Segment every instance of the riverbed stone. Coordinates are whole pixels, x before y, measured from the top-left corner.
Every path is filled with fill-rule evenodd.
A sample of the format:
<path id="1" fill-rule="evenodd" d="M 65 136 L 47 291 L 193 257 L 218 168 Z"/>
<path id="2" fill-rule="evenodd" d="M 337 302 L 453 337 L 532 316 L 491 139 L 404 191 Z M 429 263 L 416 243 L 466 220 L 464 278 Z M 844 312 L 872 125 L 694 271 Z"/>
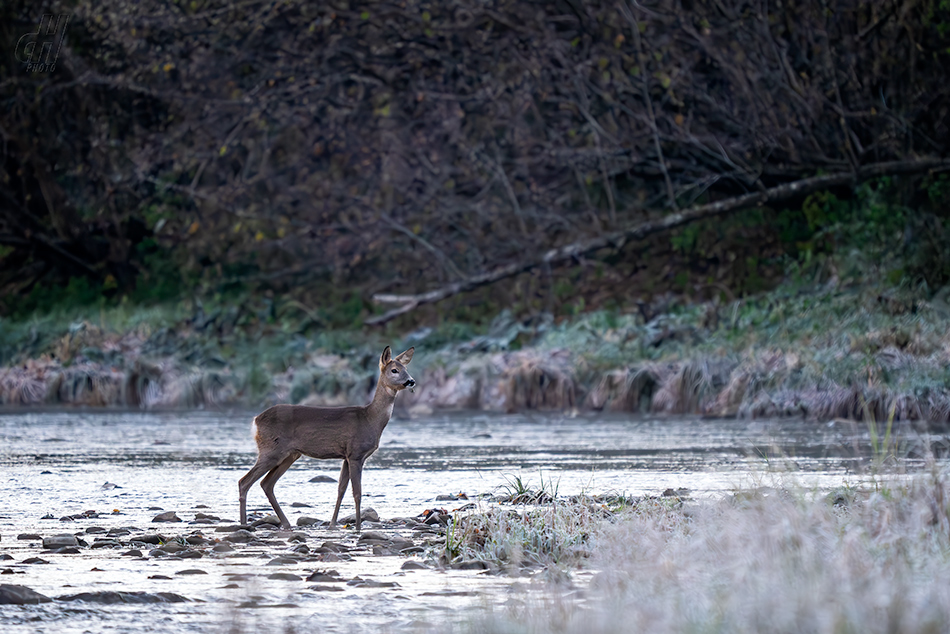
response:
<path id="1" fill-rule="evenodd" d="M 183 576 L 196 575 L 204 575 L 209 574 L 205 571 L 200 569 L 187 569 L 176 572 L 175 574 Z"/>
<path id="2" fill-rule="evenodd" d="M 377 522 L 380 521 L 378 513 L 372 508 L 361 509 L 361 517 L 363 521 Z M 347 516 L 340 520 L 340 523 L 347 524 L 355 523 L 356 519 L 356 514 L 354 513 L 348 516 Z"/>
<path id="3" fill-rule="evenodd" d="M 308 481 L 311 483 L 335 483 L 338 481 L 334 478 L 326 475 L 316 475 Z"/>
<path id="4" fill-rule="evenodd" d="M 270 560 L 266 565 L 293 565 L 299 563 L 297 559 L 289 557 L 277 557 Z"/>
<path id="5" fill-rule="evenodd" d="M 160 544 L 166 541 L 165 537 L 159 534 L 155 533 L 147 533 L 143 535 L 135 538 L 131 541 L 135 541 L 150 544 Z"/>
<path id="6" fill-rule="evenodd" d="M 65 547 L 74 547 L 80 545 L 75 535 L 69 534 L 60 534 L 45 538 L 42 539 L 43 548 L 50 549 Z"/>
<path id="7" fill-rule="evenodd" d="M 17 539 L 26 541 L 29 540 L 39 540 L 43 538 L 39 534 L 31 533 L 22 533 L 17 535 Z"/>
<path id="8" fill-rule="evenodd" d="M 21 563 L 24 564 L 48 564 L 50 561 L 37 557 L 31 557 L 23 560 Z"/>
<path id="9" fill-rule="evenodd" d="M 301 581 L 301 576 L 290 573 L 279 572 L 277 573 L 273 573 L 267 576 L 268 579 L 280 580 L 293 581 Z"/>
<path id="10" fill-rule="evenodd" d="M 189 599 L 177 594 L 168 592 L 148 593 L 139 591 L 133 592 L 111 591 L 98 591 L 94 592 L 84 592 L 56 597 L 56 600 L 65 602 L 76 601 L 95 603 L 112 604 L 178 603 L 183 602 L 189 602 Z"/>
<path id="11" fill-rule="evenodd" d="M 152 520 L 152 522 L 159 523 L 173 523 L 182 521 L 177 515 L 175 511 L 169 511 L 156 515 Z"/>
<path id="12" fill-rule="evenodd" d="M 410 560 L 403 563 L 401 567 L 402 570 L 424 570 L 428 568 L 425 565 L 419 562 Z"/>
<path id="13" fill-rule="evenodd" d="M 297 519 L 296 526 L 307 526 L 317 524 L 323 524 L 322 520 L 312 517 L 302 516 Z"/>
<path id="14" fill-rule="evenodd" d="M 215 552 L 234 552 L 234 548 L 228 544 L 222 542 L 222 543 L 215 544 L 215 546 L 211 549 Z"/>
<path id="15" fill-rule="evenodd" d="M 53 599 L 37 592 L 26 586 L 10 584 L 0 584 L 0 604 L 15 605 L 21 605 L 45 603 L 53 601 Z"/>
<path id="16" fill-rule="evenodd" d="M 121 553 L 121 556 L 142 557 L 143 555 L 142 551 L 137 549 L 132 549 Z"/>
<path id="17" fill-rule="evenodd" d="M 246 543 L 255 540 L 256 536 L 252 533 L 244 529 L 239 529 L 224 537 L 224 540 L 233 543 Z"/>

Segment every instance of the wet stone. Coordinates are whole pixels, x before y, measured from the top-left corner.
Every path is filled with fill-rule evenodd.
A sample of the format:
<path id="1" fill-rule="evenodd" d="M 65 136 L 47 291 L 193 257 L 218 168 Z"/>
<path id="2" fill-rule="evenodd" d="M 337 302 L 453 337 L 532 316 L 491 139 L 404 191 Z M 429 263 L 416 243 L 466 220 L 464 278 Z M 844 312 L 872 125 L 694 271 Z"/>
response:
<path id="1" fill-rule="evenodd" d="M 98 540 L 92 544 L 91 548 L 95 549 L 102 548 L 116 548 L 122 545 L 117 541 L 109 539 L 104 540 Z"/>
<path id="2" fill-rule="evenodd" d="M 44 603 L 54 601 L 51 598 L 36 592 L 30 588 L 22 585 L 0 584 L 0 604 L 15 605 L 23 605 Z"/>
<path id="3" fill-rule="evenodd" d="M 341 578 L 340 579 L 338 571 L 334 570 L 329 570 L 325 571 L 315 571 L 307 577 L 306 581 L 311 582 L 321 582 L 325 583 L 330 582 L 342 582 L 345 580 Z"/>
<path id="4" fill-rule="evenodd" d="M 289 557 L 278 557 L 269 561 L 266 565 L 293 565 L 299 563 L 297 559 Z"/>
<path id="5" fill-rule="evenodd" d="M 310 547 L 305 544 L 301 544 L 292 548 L 292 552 L 302 554 L 310 554 Z"/>
<path id="6" fill-rule="evenodd" d="M 177 553 L 177 556 L 183 559 L 196 559 L 201 558 L 204 556 L 202 552 L 190 549 Z"/>
<path id="7" fill-rule="evenodd" d="M 17 536 L 17 540 L 39 540 L 43 538 L 39 534 L 29 533 L 22 533 Z"/>
<path id="8" fill-rule="evenodd" d="M 164 537 L 158 534 L 152 533 L 148 533 L 134 539 L 134 541 L 150 544 L 159 544 L 166 541 Z"/>
<path id="9" fill-rule="evenodd" d="M 10 555 L 6 553 L 2 553 L 1 555 L 0 553 L 0 561 L 4 561 L 13 560 L 14 558 Z"/>
<path id="10" fill-rule="evenodd" d="M 241 530 L 250 531 L 256 530 L 252 526 L 248 525 L 244 525 L 232 524 L 233 525 L 221 526 L 215 528 L 215 532 L 232 532 Z"/>
<path id="11" fill-rule="evenodd" d="M 280 580 L 293 581 L 300 581 L 301 577 L 297 575 L 290 573 L 286 573 L 280 572 L 278 573 L 273 573 L 267 576 L 268 579 Z"/>
<path id="12" fill-rule="evenodd" d="M 185 541 L 188 543 L 194 545 L 204 545 L 210 543 L 210 540 L 200 535 L 193 535 L 185 537 Z"/>
<path id="13" fill-rule="evenodd" d="M 148 579 L 157 580 L 171 580 L 172 578 L 168 576 L 159 574 L 155 574 L 157 575 L 152 575 L 148 577 Z"/>
<path id="14" fill-rule="evenodd" d="M 196 521 L 220 521 L 220 518 L 216 516 L 199 512 L 195 516 Z"/>
<path id="15" fill-rule="evenodd" d="M 402 570 L 424 570 L 428 568 L 420 562 L 412 561 L 405 561 L 401 567 Z"/>
<path id="16" fill-rule="evenodd" d="M 302 516 L 297 519 L 296 526 L 308 526 L 316 524 L 323 524 L 322 520 L 312 517 Z"/>
<path id="17" fill-rule="evenodd" d="M 252 526 L 257 527 L 266 527 L 266 525 L 276 526 L 280 526 L 280 519 L 275 515 L 268 515 L 252 523 Z"/>
<path id="18" fill-rule="evenodd" d="M 152 522 L 157 523 L 168 523 L 181 522 L 182 520 L 177 516 L 175 511 L 171 511 L 167 512 L 161 513 L 153 517 Z"/>
<path id="19" fill-rule="evenodd" d="M 361 517 L 363 521 L 378 522 L 380 518 L 377 512 L 372 508 L 361 509 Z M 348 524 L 355 523 L 356 519 L 355 513 L 341 519 L 339 523 Z"/>
<path id="20" fill-rule="evenodd" d="M 48 561 L 38 557 L 31 557 L 23 560 L 21 563 L 24 564 L 48 564 Z"/>
<path id="21" fill-rule="evenodd" d="M 121 553 L 121 556 L 142 557 L 143 555 L 142 550 L 132 549 Z"/>
<path id="22" fill-rule="evenodd" d="M 52 554 L 79 554 L 80 550 L 75 547 L 63 547 L 57 549 L 46 551 L 47 553 Z"/>
<path id="23" fill-rule="evenodd" d="M 294 532 L 286 539 L 290 542 L 305 542 L 307 539 L 307 535 L 299 532 Z"/>
<path id="24" fill-rule="evenodd" d="M 486 562 L 478 560 L 471 560 L 469 561 L 465 561 L 452 564 L 451 567 L 458 570 L 486 570 L 490 567 Z"/>
<path id="25" fill-rule="evenodd" d="M 103 533 L 107 532 L 105 528 L 97 526 L 92 526 L 85 529 L 85 534 L 96 534 Z"/>
<path id="26" fill-rule="evenodd" d="M 338 481 L 334 478 L 329 476 L 323 475 L 316 475 L 308 481 L 311 483 L 335 483 Z"/>
<path id="27" fill-rule="evenodd" d="M 61 534 L 45 538 L 42 540 L 43 548 L 50 549 L 65 547 L 74 547 L 79 545 L 78 539 L 73 534 Z"/>
<path id="28" fill-rule="evenodd" d="M 358 577 L 354 577 L 353 579 L 347 582 L 347 586 L 367 588 L 396 588 L 400 587 L 398 583 L 394 582 L 386 582 L 369 579 L 362 579 Z"/>
<path id="29" fill-rule="evenodd" d="M 291 505 L 292 508 L 312 508 L 312 505 L 300 502 L 293 502 Z"/>
<path id="30" fill-rule="evenodd" d="M 234 552 L 234 548 L 228 544 L 224 543 L 218 543 L 211 549 L 215 552 Z"/>
<path id="31" fill-rule="evenodd" d="M 187 569 L 176 572 L 175 574 L 183 576 L 196 575 L 204 575 L 209 574 L 205 571 L 200 569 Z"/>
<path id="32" fill-rule="evenodd" d="M 57 597 L 57 601 L 76 601 L 109 604 L 134 604 L 157 603 L 170 603 L 189 602 L 187 598 L 173 593 L 163 592 L 157 593 L 135 592 L 103 591 L 96 592 L 85 592 Z"/>
<path id="33" fill-rule="evenodd" d="M 244 529 L 240 529 L 224 537 L 226 541 L 234 543 L 246 543 L 255 540 L 256 538 L 252 533 Z"/>

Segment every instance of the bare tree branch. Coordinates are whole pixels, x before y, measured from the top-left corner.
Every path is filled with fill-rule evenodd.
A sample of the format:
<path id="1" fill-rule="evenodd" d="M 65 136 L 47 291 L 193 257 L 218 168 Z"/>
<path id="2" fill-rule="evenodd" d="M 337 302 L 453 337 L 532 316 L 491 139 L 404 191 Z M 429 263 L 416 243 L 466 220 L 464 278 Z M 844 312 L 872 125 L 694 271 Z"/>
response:
<path id="1" fill-rule="evenodd" d="M 807 178 L 760 191 L 695 207 L 665 216 L 661 219 L 635 225 L 624 230 L 564 245 L 547 251 L 538 258 L 512 263 L 489 272 L 424 293 L 412 295 L 376 294 L 372 299 L 378 303 L 400 303 L 404 305 L 364 321 L 368 325 L 382 324 L 423 304 L 438 302 L 445 298 L 505 279 L 539 266 L 581 256 L 606 247 L 620 248 L 628 241 L 641 239 L 647 236 L 672 229 L 698 220 L 711 218 L 755 206 L 761 206 L 835 187 L 856 183 L 876 177 L 950 170 L 950 159 L 922 159 L 920 160 L 879 163 L 860 168 L 856 173 L 844 172 Z"/>

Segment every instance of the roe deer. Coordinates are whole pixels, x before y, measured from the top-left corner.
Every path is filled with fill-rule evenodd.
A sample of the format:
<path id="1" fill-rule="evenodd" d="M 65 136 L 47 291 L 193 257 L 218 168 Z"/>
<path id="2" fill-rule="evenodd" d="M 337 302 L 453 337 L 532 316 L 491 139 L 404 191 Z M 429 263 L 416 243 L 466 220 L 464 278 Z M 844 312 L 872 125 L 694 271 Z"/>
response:
<path id="1" fill-rule="evenodd" d="M 396 396 L 402 389 L 415 387 L 415 382 L 406 369 L 413 356 L 413 346 L 394 358 L 388 345 L 379 359 L 380 374 L 373 399 L 368 405 L 344 407 L 314 407 L 286 404 L 273 406 L 254 418 L 255 441 L 259 450 L 256 464 L 239 480 L 240 523 L 246 524 L 246 496 L 251 485 L 266 473 L 261 486 L 284 528 L 290 528 L 289 521 L 279 506 L 274 493 L 275 483 L 301 455 L 322 459 L 343 459 L 338 486 L 338 494 L 330 526 L 335 526 L 343 497 L 351 480 L 356 510 L 356 532 L 361 530 L 361 478 L 364 462 L 378 447 L 381 435 L 391 417 Z"/>

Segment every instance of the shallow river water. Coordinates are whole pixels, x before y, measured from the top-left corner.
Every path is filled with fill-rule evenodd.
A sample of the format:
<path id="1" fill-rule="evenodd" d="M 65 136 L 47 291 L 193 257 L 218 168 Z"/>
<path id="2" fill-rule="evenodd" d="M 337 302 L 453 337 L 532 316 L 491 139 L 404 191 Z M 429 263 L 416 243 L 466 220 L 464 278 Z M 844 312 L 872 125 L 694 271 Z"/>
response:
<path id="1" fill-rule="evenodd" d="M 255 461 L 249 412 L 153 412 L 77 411 L 0 411 L 0 584 L 21 584 L 49 597 L 110 590 L 147 593 L 172 592 L 191 600 L 183 603 L 135 604 L 65 601 L 26 606 L 0 605 L 0 629 L 5 632 L 271 631 L 452 630 L 478 612 L 530 599 L 531 580 L 484 574 L 477 570 L 440 570 L 424 552 L 381 557 L 359 542 L 351 529 L 328 530 L 317 525 L 274 534 L 272 539 L 219 554 L 205 548 L 196 559 L 127 554 L 129 546 L 82 548 L 74 554 L 44 552 L 39 538 L 66 533 L 78 535 L 87 543 L 127 528 L 125 542 L 147 532 L 178 538 L 199 530 L 215 541 L 215 523 L 191 524 L 199 512 L 216 517 L 218 525 L 238 523 L 237 481 Z M 412 517 L 431 507 L 456 508 L 465 502 L 436 501 L 440 494 L 497 494 L 517 478 L 535 488 L 543 485 L 565 493 L 660 495 L 667 489 L 687 489 L 692 500 L 729 495 L 733 490 L 782 482 L 822 490 L 861 480 L 862 453 L 868 448 L 867 428 L 854 424 L 646 418 L 623 415 L 497 415 L 460 412 L 410 420 L 393 419 L 363 474 L 363 506 L 375 508 L 381 518 Z M 336 484 L 309 482 L 316 474 L 337 478 L 340 462 L 301 459 L 279 481 L 275 493 L 293 525 L 300 516 L 330 519 Z M 343 558 L 312 555 L 274 565 L 274 558 L 304 543 L 315 549 L 326 541 L 345 545 Z M 304 580 L 313 572 L 331 568 L 339 573 L 339 584 L 316 586 Z M 258 516 L 271 512 L 263 493 L 256 484 L 249 493 L 248 508 Z M 428 534 L 379 526 L 424 547 Z M 183 523 L 155 524 L 154 516 L 174 510 Z M 352 498 L 348 492 L 340 516 L 352 513 Z M 98 517 L 60 520 L 94 510 Z M 403 570 L 409 559 L 427 567 Z M 275 569 L 288 575 L 272 579 Z M 26 563 L 36 556 L 46 563 Z"/>

